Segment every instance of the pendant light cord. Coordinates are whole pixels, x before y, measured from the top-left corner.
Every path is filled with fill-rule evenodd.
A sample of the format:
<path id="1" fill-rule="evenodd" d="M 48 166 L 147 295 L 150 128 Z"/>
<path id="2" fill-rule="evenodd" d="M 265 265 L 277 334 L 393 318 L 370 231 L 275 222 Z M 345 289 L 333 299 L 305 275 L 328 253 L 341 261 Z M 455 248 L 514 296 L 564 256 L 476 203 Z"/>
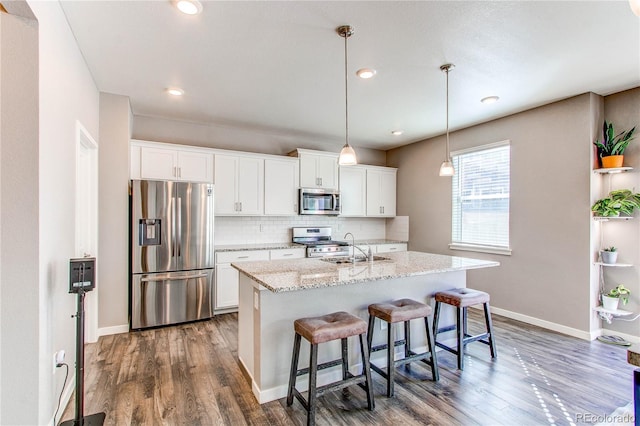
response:
<path id="1" fill-rule="evenodd" d="M 445 71 L 446 77 L 446 161 L 450 161 L 449 140 L 449 70 L 448 67 Z"/>
<path id="2" fill-rule="evenodd" d="M 345 44 L 344 52 L 345 58 L 344 62 L 345 64 L 345 74 L 344 72 L 345 78 L 345 131 L 346 145 L 349 146 L 349 128 L 348 124 L 349 120 L 348 111 L 348 65 L 347 44 L 347 40 L 350 35 L 348 29 L 344 36 Z"/>

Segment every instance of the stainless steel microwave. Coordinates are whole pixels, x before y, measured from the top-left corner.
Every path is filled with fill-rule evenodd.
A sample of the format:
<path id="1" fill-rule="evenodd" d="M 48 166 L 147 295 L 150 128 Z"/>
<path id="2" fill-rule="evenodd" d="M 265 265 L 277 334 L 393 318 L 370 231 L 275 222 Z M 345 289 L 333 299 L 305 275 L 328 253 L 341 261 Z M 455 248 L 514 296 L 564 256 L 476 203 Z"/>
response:
<path id="1" fill-rule="evenodd" d="M 302 215 L 340 215 L 340 196 L 339 191 L 326 189 L 300 188 L 299 193 L 299 213 Z"/>

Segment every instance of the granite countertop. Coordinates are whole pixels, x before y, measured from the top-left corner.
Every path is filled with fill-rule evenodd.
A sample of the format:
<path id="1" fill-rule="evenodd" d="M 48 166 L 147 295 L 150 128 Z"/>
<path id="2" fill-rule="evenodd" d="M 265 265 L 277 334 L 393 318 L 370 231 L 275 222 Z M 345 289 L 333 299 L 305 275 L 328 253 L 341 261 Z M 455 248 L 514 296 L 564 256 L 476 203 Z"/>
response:
<path id="1" fill-rule="evenodd" d="M 217 252 L 242 251 L 257 250 L 286 249 L 295 248 L 303 248 L 306 246 L 290 242 L 281 242 L 279 243 L 270 243 L 248 244 L 226 245 L 218 245 L 214 246 L 214 250 Z"/>
<path id="2" fill-rule="evenodd" d="M 232 263 L 232 266 L 272 292 L 284 292 L 345 285 L 371 281 L 481 268 L 499 266 L 499 262 L 434 254 L 408 251 L 409 252 L 386 253 L 382 256 L 389 259 L 370 262 L 362 262 L 354 264 L 336 264 L 312 258 Z"/>

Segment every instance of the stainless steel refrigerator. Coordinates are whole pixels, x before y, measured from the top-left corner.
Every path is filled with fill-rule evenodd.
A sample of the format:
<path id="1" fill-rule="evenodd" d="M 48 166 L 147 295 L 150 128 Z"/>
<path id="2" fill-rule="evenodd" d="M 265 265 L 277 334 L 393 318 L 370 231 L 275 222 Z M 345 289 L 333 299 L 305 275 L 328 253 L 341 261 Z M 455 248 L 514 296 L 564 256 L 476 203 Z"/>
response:
<path id="1" fill-rule="evenodd" d="M 131 184 L 131 275 L 130 306 L 131 330 L 178 323 L 213 317 L 214 273 L 214 207 L 213 184 L 162 181 L 134 180 Z"/>

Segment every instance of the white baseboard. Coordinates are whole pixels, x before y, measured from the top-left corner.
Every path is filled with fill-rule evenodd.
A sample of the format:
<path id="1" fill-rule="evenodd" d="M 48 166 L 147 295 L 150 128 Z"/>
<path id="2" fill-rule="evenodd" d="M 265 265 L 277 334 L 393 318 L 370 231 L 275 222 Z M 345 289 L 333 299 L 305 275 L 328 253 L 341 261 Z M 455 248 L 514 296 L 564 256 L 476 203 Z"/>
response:
<path id="1" fill-rule="evenodd" d="M 98 332 L 97 333 L 98 337 L 129 332 L 129 326 L 130 325 L 126 324 L 125 325 L 121 325 L 108 327 L 98 328 Z"/>
<path id="2" fill-rule="evenodd" d="M 592 332 L 576 329 L 559 324 L 533 317 L 491 306 L 491 312 L 503 316 L 547 329 L 575 337 L 585 340 L 594 340 L 599 334 L 600 336 L 599 330 Z"/>

